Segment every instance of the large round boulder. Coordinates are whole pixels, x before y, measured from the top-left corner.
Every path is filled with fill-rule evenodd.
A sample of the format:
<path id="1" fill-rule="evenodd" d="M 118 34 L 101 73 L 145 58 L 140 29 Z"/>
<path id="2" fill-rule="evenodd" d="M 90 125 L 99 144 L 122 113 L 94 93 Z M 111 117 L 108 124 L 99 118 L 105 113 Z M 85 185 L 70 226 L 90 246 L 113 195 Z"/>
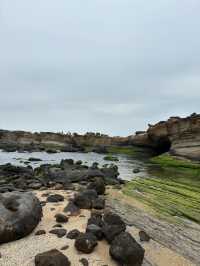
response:
<path id="1" fill-rule="evenodd" d="M 31 233 L 38 224 L 41 219 L 42 215 L 42 208 L 40 202 L 34 194 L 30 192 L 8 192 L 0 195 L 0 243 L 5 243 L 16 240 L 22 238 Z"/>
<path id="2" fill-rule="evenodd" d="M 120 265 L 133 266 L 141 266 L 144 258 L 144 254 L 145 252 L 144 250 L 135 240 L 128 232 L 123 232 L 114 238 L 110 247 L 110 254 L 114 260 L 115 259 Z"/>

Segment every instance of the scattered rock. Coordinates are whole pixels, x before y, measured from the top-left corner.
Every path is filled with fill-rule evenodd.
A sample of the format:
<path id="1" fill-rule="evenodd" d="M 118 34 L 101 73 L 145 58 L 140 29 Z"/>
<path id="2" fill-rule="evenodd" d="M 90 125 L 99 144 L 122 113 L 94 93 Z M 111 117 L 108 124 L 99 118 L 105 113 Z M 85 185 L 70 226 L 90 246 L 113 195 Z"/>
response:
<path id="1" fill-rule="evenodd" d="M 99 177 L 96 177 L 93 182 L 92 182 L 88 185 L 88 189 L 92 189 L 96 190 L 97 194 L 99 195 L 103 195 L 105 192 L 105 184 L 103 178 Z"/>
<path id="2" fill-rule="evenodd" d="M 74 202 L 70 200 L 68 204 L 64 209 L 63 212 L 64 212 L 71 216 L 76 216 L 80 214 L 80 208 L 74 204 Z"/>
<path id="3" fill-rule="evenodd" d="M 36 255 L 35 260 L 35 265 L 38 266 L 70 266 L 71 264 L 68 258 L 63 254 L 59 251 L 55 249 L 49 251 Z"/>
<path id="4" fill-rule="evenodd" d="M 61 238 L 66 235 L 67 232 L 66 229 L 60 228 L 62 229 L 54 229 L 50 231 L 49 232 L 49 233 L 57 235 L 57 237 Z"/>
<path id="5" fill-rule="evenodd" d="M 130 234 L 126 232 L 122 232 L 122 233 L 115 237 L 111 244 L 110 250 L 110 254 L 114 260 L 115 259 L 120 265 L 133 266 L 141 266 L 144 258 L 144 253 L 145 253 L 144 249 L 140 246 Z"/>
<path id="6" fill-rule="evenodd" d="M 75 241 L 75 246 L 77 250 L 87 254 L 92 253 L 92 252 L 97 245 L 97 240 L 96 236 L 90 233 L 83 233 L 79 234 L 79 235 Z"/>
<path id="7" fill-rule="evenodd" d="M 75 194 L 74 202 L 79 208 L 86 209 L 90 209 L 92 208 L 92 204 L 93 200 L 96 200 L 94 199 L 98 198 L 97 192 L 94 190 L 86 190 L 82 192 L 81 192 L 76 195 Z"/>
<path id="8" fill-rule="evenodd" d="M 95 211 L 94 213 L 94 210 L 91 214 L 91 216 L 88 220 L 88 225 L 93 224 L 98 225 L 96 226 L 102 227 L 103 225 L 102 214 L 99 213 Z"/>
<path id="9" fill-rule="evenodd" d="M 71 230 L 69 233 L 68 231 L 67 238 L 72 239 L 76 239 L 81 233 L 79 230 L 75 229 Z"/>
<path id="10" fill-rule="evenodd" d="M 51 195 L 47 197 L 47 202 L 60 202 L 64 201 L 64 197 L 63 196 L 58 194 L 53 194 L 55 195 Z"/>
<path id="11" fill-rule="evenodd" d="M 89 263 L 87 259 L 83 258 L 79 260 L 80 264 L 81 262 L 83 266 L 89 266 Z"/>
<path id="12" fill-rule="evenodd" d="M 105 199 L 102 197 L 98 197 L 97 199 L 93 200 L 92 205 L 93 208 L 99 210 L 104 209 L 105 205 Z"/>
<path id="13" fill-rule="evenodd" d="M 46 234 L 46 231 L 44 230 L 39 230 L 34 234 L 37 235 L 42 235 Z"/>
<path id="14" fill-rule="evenodd" d="M 57 224 L 53 226 L 53 228 L 57 228 L 55 227 L 60 228 L 62 227 L 62 224 Z"/>
<path id="15" fill-rule="evenodd" d="M 69 245 L 66 245 L 62 247 L 61 250 L 67 250 L 69 247 Z"/>
<path id="16" fill-rule="evenodd" d="M 149 242 L 150 240 L 150 236 L 144 231 L 140 231 L 139 233 L 140 241 L 142 241 Z"/>
<path id="17" fill-rule="evenodd" d="M 96 236 L 98 240 L 101 240 L 103 237 L 103 233 L 101 227 L 98 226 L 94 224 L 88 224 L 86 229 L 86 233 L 91 233 Z"/>
<path id="18" fill-rule="evenodd" d="M 103 225 L 102 230 L 105 236 L 106 240 L 110 243 L 114 240 L 114 238 L 122 232 L 126 230 L 126 226 L 124 222 L 119 215 L 116 214 L 111 212 L 108 212 L 104 215 L 103 220 Z"/>
<path id="19" fill-rule="evenodd" d="M 56 221 L 56 222 L 61 223 L 67 223 L 69 218 L 63 214 L 60 213 L 55 215 Z"/>

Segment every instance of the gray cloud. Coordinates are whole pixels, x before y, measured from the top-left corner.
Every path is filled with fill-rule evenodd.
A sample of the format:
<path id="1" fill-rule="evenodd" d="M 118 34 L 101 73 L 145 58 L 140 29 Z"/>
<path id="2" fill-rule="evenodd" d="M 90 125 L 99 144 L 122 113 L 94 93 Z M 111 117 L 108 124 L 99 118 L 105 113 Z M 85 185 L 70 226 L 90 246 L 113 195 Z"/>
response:
<path id="1" fill-rule="evenodd" d="M 2 0 L 0 4 L 0 34 L 1 38 L 0 47 L 0 128 L 35 130 L 59 130 L 84 132 L 89 131 L 99 131 L 115 135 L 128 135 L 136 130 L 145 129 L 148 122 L 152 123 L 166 118 L 171 115 L 187 115 L 195 111 L 199 113 L 200 88 L 200 61 L 199 56 L 200 48 L 200 40 L 199 33 L 200 19 L 199 14 L 200 2 L 196 0 L 184 1 L 164 0 L 149 2 L 142 0 L 102 0 L 70 1 L 38 0 L 32 1 Z"/>

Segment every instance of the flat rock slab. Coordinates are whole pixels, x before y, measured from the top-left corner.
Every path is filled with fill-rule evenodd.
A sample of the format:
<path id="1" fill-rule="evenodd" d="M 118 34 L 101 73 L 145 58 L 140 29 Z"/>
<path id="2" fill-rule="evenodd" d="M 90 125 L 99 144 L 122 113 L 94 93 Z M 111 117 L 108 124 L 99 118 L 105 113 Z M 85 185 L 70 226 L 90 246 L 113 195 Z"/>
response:
<path id="1" fill-rule="evenodd" d="M 135 226 L 141 230 L 143 230 L 154 240 L 166 247 L 182 255 L 196 265 L 200 265 L 200 225 L 190 222 L 189 221 L 178 225 L 169 223 L 165 221 L 157 219 L 146 213 L 142 210 L 120 200 L 111 198 L 109 197 L 106 202 L 107 202 L 107 207 L 119 214 L 127 224 L 131 226 Z"/>
<path id="2" fill-rule="evenodd" d="M 24 237 L 31 233 L 38 224 L 41 219 L 42 215 L 42 208 L 40 202 L 34 194 L 30 192 L 9 192 L 0 195 L 0 243 L 5 243 L 19 239 Z"/>

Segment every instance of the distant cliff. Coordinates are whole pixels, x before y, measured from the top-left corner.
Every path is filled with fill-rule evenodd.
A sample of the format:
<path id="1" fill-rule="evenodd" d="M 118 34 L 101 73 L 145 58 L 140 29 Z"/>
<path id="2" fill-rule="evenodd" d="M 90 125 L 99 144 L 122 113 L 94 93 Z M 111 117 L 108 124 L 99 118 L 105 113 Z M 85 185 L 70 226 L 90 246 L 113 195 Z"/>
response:
<path id="1" fill-rule="evenodd" d="M 9 151 L 17 150 L 21 149 L 28 150 L 40 150 L 44 148 L 53 148 L 60 149 L 64 151 L 78 151 L 83 149 L 88 146 L 93 147 L 101 146 L 120 145 L 128 145 L 128 138 L 118 137 L 111 137 L 98 133 L 89 133 L 82 135 L 76 133 L 72 134 L 68 133 L 69 134 L 46 132 L 34 133 L 22 131 L 16 131 L 0 130 L 0 148 Z"/>
<path id="2" fill-rule="evenodd" d="M 130 143 L 136 145 L 150 147 L 156 150 L 160 153 L 168 151 L 172 154 L 175 155 L 188 158 L 194 160 L 200 160 L 200 115 L 195 113 L 185 118 L 175 117 L 170 118 L 166 121 L 162 121 L 154 125 L 149 125 L 147 132 L 140 132 L 133 136 L 129 137 Z"/>

